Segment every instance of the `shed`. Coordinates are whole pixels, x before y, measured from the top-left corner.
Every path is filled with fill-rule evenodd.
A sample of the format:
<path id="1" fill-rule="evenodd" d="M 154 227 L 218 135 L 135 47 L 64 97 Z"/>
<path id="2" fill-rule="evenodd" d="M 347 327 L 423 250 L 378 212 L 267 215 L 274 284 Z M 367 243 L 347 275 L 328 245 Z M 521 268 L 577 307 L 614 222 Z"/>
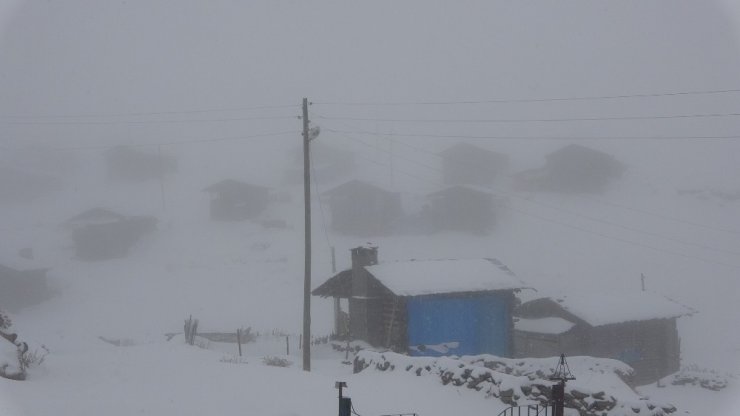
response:
<path id="1" fill-rule="evenodd" d="M 211 197 L 210 204 L 210 215 L 212 220 L 227 221 L 241 221 L 255 218 L 266 209 L 269 201 L 269 188 L 251 184 L 231 179 L 226 179 L 209 186 L 204 189 Z"/>
<path id="2" fill-rule="evenodd" d="M 487 189 L 481 187 L 468 185 L 455 185 L 427 195 L 428 204 L 423 209 L 421 215 L 427 229 L 434 231 L 458 231 L 479 234 L 488 234 L 495 225 L 496 213 L 496 202 L 492 193 Z"/>
<path id="3" fill-rule="evenodd" d="M 496 176 L 507 170 L 509 165 L 509 159 L 507 155 L 486 149 L 467 143 L 458 143 L 446 149 L 440 153 L 442 159 L 443 169 L 443 179 L 446 184 L 455 184 L 488 185 L 492 184 Z"/>
<path id="4" fill-rule="evenodd" d="M 349 319 L 349 337 L 363 340 L 374 346 L 390 348 L 413 355 L 481 354 L 487 353 L 503 356 L 511 356 L 513 337 L 512 310 L 515 298 L 513 293 L 523 287 L 523 283 L 505 266 L 495 259 L 459 259 L 415 260 L 377 263 L 377 247 L 358 247 L 351 250 L 353 267 L 339 273 L 314 290 L 313 295 L 348 299 Z"/>
<path id="5" fill-rule="evenodd" d="M 363 236 L 383 235 L 391 232 L 395 222 L 403 215 L 400 194 L 396 192 L 392 192 L 366 182 L 358 180 L 351 180 L 329 190 L 323 193 L 328 198 L 331 214 L 331 225 L 334 230 L 343 234 Z"/>
<path id="6" fill-rule="evenodd" d="M 71 228 L 73 241 L 75 245 L 76 258 L 85 261 L 94 261 L 125 257 L 128 253 L 130 248 L 146 234 L 156 229 L 156 218 L 149 216 L 126 216 L 104 208 L 93 208 L 71 218 L 67 221 L 67 225 Z"/>
<path id="7" fill-rule="evenodd" d="M 175 159 L 168 155 L 148 153 L 126 146 L 120 146 L 111 149 L 105 152 L 107 172 L 109 180 L 120 181 L 142 181 L 156 179 L 161 179 L 163 175 L 175 172 L 177 169 L 177 163 Z"/>
<path id="8" fill-rule="evenodd" d="M 31 260 L 23 258 L 19 256 L 2 256 L 0 259 L 0 309 L 5 309 L 11 312 L 16 312 L 24 307 L 33 305 L 41 302 L 48 298 L 49 292 L 47 281 L 47 274 L 48 268 L 42 266 Z"/>
<path id="9" fill-rule="evenodd" d="M 639 292 L 621 295 L 596 295 L 544 297 L 525 302 L 517 308 L 515 322 L 515 356 L 520 357 L 549 357 L 564 353 L 568 355 L 584 355 L 621 360 L 635 369 L 634 380 L 636 384 L 651 383 L 680 369 L 680 341 L 676 324 L 676 318 L 694 313 L 692 309 L 660 295 L 650 292 Z"/>
<path id="10" fill-rule="evenodd" d="M 577 144 L 570 144 L 547 155 L 544 167 L 525 171 L 515 175 L 515 184 L 518 188 L 528 190 L 538 190 L 569 193 L 590 193 L 603 192 L 611 182 L 621 176 L 625 168 L 623 164 L 615 159 L 612 155 Z"/>

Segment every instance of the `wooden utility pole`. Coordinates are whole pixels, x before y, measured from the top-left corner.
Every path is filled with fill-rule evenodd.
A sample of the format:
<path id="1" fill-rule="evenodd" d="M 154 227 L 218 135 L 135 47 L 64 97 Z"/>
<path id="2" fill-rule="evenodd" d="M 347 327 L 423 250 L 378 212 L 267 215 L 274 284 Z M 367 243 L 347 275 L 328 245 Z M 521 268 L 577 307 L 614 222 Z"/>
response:
<path id="1" fill-rule="evenodd" d="M 645 277 L 644 273 L 641 273 L 641 285 L 642 291 L 645 291 Z"/>
<path id="2" fill-rule="evenodd" d="M 311 279 L 311 230 L 310 189 L 310 172 L 309 139 L 308 102 L 307 98 L 303 98 L 302 105 L 303 137 L 304 177 L 304 194 L 305 216 L 304 220 L 305 226 L 304 234 L 305 242 L 305 246 L 304 255 L 305 259 L 304 282 L 303 326 L 302 340 L 303 348 L 303 371 L 311 371 L 310 354 L 310 338 L 311 314 L 310 301 Z"/>

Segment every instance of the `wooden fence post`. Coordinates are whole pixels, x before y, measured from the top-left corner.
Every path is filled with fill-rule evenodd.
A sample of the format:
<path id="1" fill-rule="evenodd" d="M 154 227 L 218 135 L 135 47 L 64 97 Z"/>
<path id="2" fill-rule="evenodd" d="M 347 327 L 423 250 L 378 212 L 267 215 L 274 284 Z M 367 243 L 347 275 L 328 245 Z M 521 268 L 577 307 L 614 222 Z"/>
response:
<path id="1" fill-rule="evenodd" d="M 241 329 L 238 328 L 237 331 L 236 335 L 237 335 L 238 350 L 240 358 L 242 356 L 241 337 Z"/>

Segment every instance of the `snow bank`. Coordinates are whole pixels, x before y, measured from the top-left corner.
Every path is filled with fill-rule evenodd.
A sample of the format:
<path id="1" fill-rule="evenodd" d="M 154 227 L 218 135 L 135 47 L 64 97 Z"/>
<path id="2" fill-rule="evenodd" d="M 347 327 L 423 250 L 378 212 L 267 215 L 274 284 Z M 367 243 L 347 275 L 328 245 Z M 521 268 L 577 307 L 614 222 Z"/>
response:
<path id="1" fill-rule="evenodd" d="M 354 371 L 358 373 L 368 368 L 388 372 L 400 370 L 422 376 L 439 377 L 442 384 L 468 388 L 482 393 L 487 397 L 493 397 L 510 406 L 533 404 L 549 404 L 553 382 L 548 379 L 558 361 L 557 357 L 542 359 L 509 359 L 488 355 L 456 357 L 411 357 L 390 352 L 360 351 L 355 358 Z M 566 407 L 576 409 L 582 415 L 606 415 L 613 416 L 642 415 L 661 416 L 677 411 L 674 406 L 644 400 L 628 387 L 623 378 L 632 374 L 632 369 L 625 364 L 615 360 L 586 357 L 570 357 L 568 362 L 577 379 L 568 383 L 566 387 Z"/>

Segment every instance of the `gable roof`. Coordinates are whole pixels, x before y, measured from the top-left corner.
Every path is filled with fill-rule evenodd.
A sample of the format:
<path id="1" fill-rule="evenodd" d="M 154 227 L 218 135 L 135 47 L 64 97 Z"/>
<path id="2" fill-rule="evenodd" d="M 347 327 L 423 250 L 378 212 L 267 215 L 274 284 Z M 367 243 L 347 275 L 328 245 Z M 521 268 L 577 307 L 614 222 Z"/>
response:
<path id="1" fill-rule="evenodd" d="M 426 196 L 430 198 L 447 197 L 453 197 L 463 195 L 474 195 L 484 197 L 494 197 L 492 190 L 481 186 L 471 185 L 453 185 L 431 193 Z"/>
<path id="2" fill-rule="evenodd" d="M 269 188 L 263 186 L 255 185 L 231 179 L 224 179 L 203 189 L 204 192 L 215 193 L 242 193 L 240 192 L 248 193 L 254 191 L 260 191 L 269 190 Z"/>
<path id="3" fill-rule="evenodd" d="M 353 179 L 326 191 L 322 194 L 329 196 L 351 195 L 358 192 L 365 193 L 372 192 L 382 194 L 396 194 L 396 192 L 389 191 L 380 187 L 364 181 Z"/>
<path id="4" fill-rule="evenodd" d="M 508 156 L 504 154 L 477 146 L 465 142 L 461 142 L 447 148 L 438 154 L 444 158 L 463 159 L 470 157 L 479 157 L 483 156 L 495 161 L 504 162 L 508 161 Z"/>
<path id="5" fill-rule="evenodd" d="M 68 223 L 73 224 L 95 224 L 115 222 L 125 219 L 125 216 L 105 208 L 98 207 L 87 210 L 67 220 Z"/>
<path id="6" fill-rule="evenodd" d="M 675 318 L 696 313 L 696 310 L 661 295 L 651 292 L 635 292 L 626 294 L 592 294 L 552 296 L 548 298 L 569 313 L 592 326 L 600 326 L 625 322 Z"/>
<path id="7" fill-rule="evenodd" d="M 444 259 L 442 260 L 414 260 L 383 263 L 365 267 L 367 271 L 393 293 L 399 296 L 414 296 L 453 293 L 510 290 L 522 289 L 525 285 L 507 267 L 497 260 L 493 259 Z"/>

